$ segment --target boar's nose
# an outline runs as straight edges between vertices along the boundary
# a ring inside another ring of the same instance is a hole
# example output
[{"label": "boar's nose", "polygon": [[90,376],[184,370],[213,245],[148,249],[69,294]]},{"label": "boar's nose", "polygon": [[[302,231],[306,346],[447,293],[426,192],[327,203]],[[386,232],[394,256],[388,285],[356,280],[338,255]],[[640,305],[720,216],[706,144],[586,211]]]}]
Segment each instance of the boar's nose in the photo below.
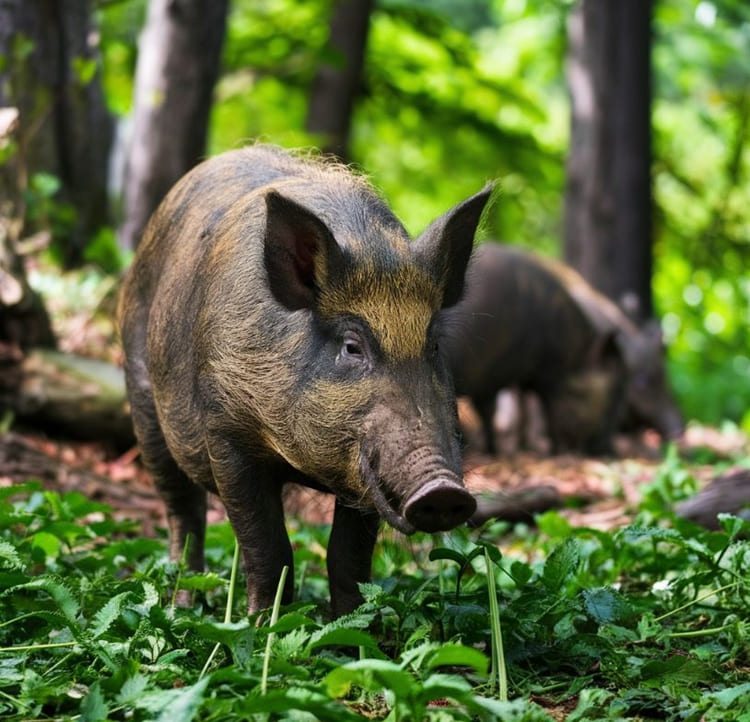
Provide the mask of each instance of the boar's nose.
[{"label": "boar's nose", "polygon": [[677,439],[683,435],[685,429],[684,422],[680,414],[675,413],[668,416],[663,422],[659,430],[662,435],[669,439]]},{"label": "boar's nose", "polygon": [[405,503],[403,513],[406,518],[416,529],[427,532],[447,531],[468,520],[476,509],[476,502],[474,498],[467,490],[453,482],[439,479],[429,482],[416,491]]}]

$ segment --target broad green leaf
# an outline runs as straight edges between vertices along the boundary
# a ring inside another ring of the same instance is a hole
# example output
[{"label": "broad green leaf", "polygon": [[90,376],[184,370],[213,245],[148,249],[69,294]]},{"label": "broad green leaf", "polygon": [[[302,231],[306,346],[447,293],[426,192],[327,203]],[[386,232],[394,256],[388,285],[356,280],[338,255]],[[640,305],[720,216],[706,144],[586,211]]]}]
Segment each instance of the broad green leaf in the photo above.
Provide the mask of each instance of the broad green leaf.
[{"label": "broad green leaf", "polygon": [[101,722],[107,719],[108,713],[108,707],[105,701],[100,688],[98,680],[91,687],[87,695],[83,698],[80,709],[80,722]]},{"label": "broad green leaf", "polygon": [[329,694],[333,697],[339,698],[347,694],[352,685],[357,685],[371,691],[380,691],[385,688],[392,690],[397,698],[405,698],[415,690],[418,685],[408,672],[404,671],[400,666],[387,660],[365,659],[346,664],[330,672],[324,679],[324,684]]},{"label": "broad green leaf", "polygon": [[255,630],[247,618],[235,622],[221,622],[199,621],[188,619],[180,622],[179,627],[188,629],[197,634],[203,639],[214,642],[219,642],[230,647],[238,637],[250,629]]},{"label": "broad green leaf", "polygon": [[609,703],[613,696],[612,691],[595,688],[588,688],[581,690],[576,708],[570,714],[566,719],[566,722],[587,722],[592,719],[606,718],[605,716]]},{"label": "broad green leaf", "polygon": [[366,602],[377,602],[385,593],[384,589],[379,585],[372,583],[359,583],[358,588],[363,597]]},{"label": "broad green leaf", "polygon": [[287,660],[302,656],[302,650],[305,648],[310,636],[308,632],[305,628],[298,628],[275,638],[272,648],[272,652],[274,661]]},{"label": "broad green leaf", "polygon": [[308,648],[310,651],[328,646],[362,646],[372,650],[378,648],[378,643],[370,634],[356,629],[332,629],[317,637],[309,643]]},{"label": "broad green leaf", "polygon": [[428,669],[433,669],[443,666],[462,666],[469,667],[479,675],[486,676],[489,664],[489,661],[483,653],[476,649],[458,644],[443,644],[433,653],[427,656],[426,660]]},{"label": "broad green leaf", "polygon": [[[344,705],[327,697],[316,690],[292,686],[282,690],[271,690],[264,696],[256,694],[247,697],[241,702],[239,709],[245,718],[249,715],[266,715],[301,711],[313,714],[320,722],[354,722],[361,721],[362,717],[353,713]],[[285,718],[293,721],[294,716]]]},{"label": "broad green leaf", "polygon": [[179,586],[180,589],[205,592],[213,590],[227,585],[227,581],[215,573],[192,573],[181,576]]},{"label": "broad green leaf", "polygon": [[116,697],[116,701],[120,704],[128,704],[138,699],[146,689],[148,685],[148,678],[143,674],[137,673],[125,680]]},{"label": "broad green leaf", "polygon": [[502,560],[502,553],[496,545],[488,543],[482,542],[478,546],[478,548],[472,552],[471,557],[472,559],[477,556],[486,552],[492,562],[499,565]]},{"label": "broad green leaf", "polygon": [[640,672],[642,683],[648,686],[660,686],[667,683],[686,684],[702,683],[709,681],[711,675],[708,666],[704,663],[688,657],[675,655],[663,660],[653,660],[648,662],[641,668]]},{"label": "broad green leaf", "polygon": [[423,684],[419,693],[419,697],[422,702],[426,703],[436,699],[447,698],[461,702],[472,695],[472,686],[468,681],[461,677],[455,675],[439,674],[431,674]]},{"label": "broad green leaf", "polygon": [[445,604],[445,611],[446,617],[450,619],[458,632],[475,632],[481,630],[489,629],[490,625],[490,621],[487,608],[477,604],[463,604],[459,605],[449,604]]},{"label": "broad green leaf", "polygon": [[620,621],[633,613],[632,608],[620,594],[611,588],[598,588],[583,590],[584,605],[589,615],[599,624],[608,624]]},{"label": "broad green leaf", "polygon": [[725,513],[719,513],[717,517],[724,531],[732,538],[736,537],[741,533],[750,534],[750,521],[734,515]]},{"label": "broad green leaf", "polygon": [[569,521],[556,511],[551,510],[536,516],[536,522],[537,526],[541,532],[547,535],[552,539],[566,539],[571,536],[572,531],[572,527]]},{"label": "broad green leaf", "polygon": [[546,587],[552,591],[559,590],[567,579],[576,572],[580,559],[580,542],[569,538],[555,548],[546,561],[542,575],[542,580]]},{"label": "broad green leaf", "polygon": [[647,527],[635,525],[631,525],[622,529],[614,535],[617,542],[631,544],[639,541],[646,540],[654,542],[664,541],[679,544],[683,543],[683,538],[681,534],[675,530],[659,527]]},{"label": "broad green leaf", "polygon": [[712,694],[712,698],[716,700],[719,705],[725,709],[729,709],[737,703],[739,699],[746,699],[746,703],[750,703],[750,682],[746,682],[741,684],[721,690]]},{"label": "broad green leaf", "polygon": [[207,676],[196,683],[188,687],[182,688],[179,692],[172,700],[169,705],[164,707],[156,722],[191,722],[196,713],[203,702],[205,690],[210,680],[210,676]]},{"label": "broad green leaf", "polygon": [[41,531],[32,535],[29,539],[32,548],[37,548],[41,550],[47,558],[55,559],[59,556],[62,546],[62,542],[59,537],[46,531]]},{"label": "broad green leaf", "polygon": [[317,622],[305,615],[293,612],[282,615],[273,626],[267,627],[263,630],[268,633],[284,633],[301,627],[318,626]]},{"label": "broad green leaf", "polygon": [[530,580],[533,575],[533,571],[529,565],[523,562],[515,560],[510,567],[510,574],[518,587],[522,587]]},{"label": "broad green leaf", "polygon": [[470,710],[488,722],[554,722],[555,718],[547,714],[544,710],[534,703],[522,698],[515,699],[511,701],[502,701],[477,695],[473,695],[462,701]]}]

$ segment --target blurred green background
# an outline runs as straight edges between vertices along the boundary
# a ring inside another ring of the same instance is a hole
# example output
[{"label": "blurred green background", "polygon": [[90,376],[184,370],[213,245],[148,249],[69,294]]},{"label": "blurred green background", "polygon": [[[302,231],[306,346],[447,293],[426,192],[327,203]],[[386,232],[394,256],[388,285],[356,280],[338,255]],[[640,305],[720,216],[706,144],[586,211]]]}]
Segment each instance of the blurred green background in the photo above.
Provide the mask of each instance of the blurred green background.
[{"label": "blurred green background", "polygon": [[[565,161],[569,129],[569,109],[564,72],[567,15],[573,3],[542,0],[381,0],[373,14],[364,72],[365,89],[354,114],[350,155],[383,193],[411,232],[417,232],[447,207],[479,189],[488,178],[500,178],[502,194],[482,235],[560,255]],[[656,3],[653,27],[655,248],[654,298],[669,347],[669,374],[687,417],[714,424],[729,420],[750,430],[750,160],[747,146],[750,109],[750,10],[743,0],[705,2],[662,0]],[[327,40],[330,0],[233,0],[211,122],[208,153],[213,154],[257,138],[291,147],[319,144],[303,130],[310,84]],[[99,5],[107,102],[116,115],[126,116],[131,107],[138,34],[145,18],[145,0],[123,0]],[[89,255],[111,270],[128,261],[116,256],[113,233],[104,233]]]}]

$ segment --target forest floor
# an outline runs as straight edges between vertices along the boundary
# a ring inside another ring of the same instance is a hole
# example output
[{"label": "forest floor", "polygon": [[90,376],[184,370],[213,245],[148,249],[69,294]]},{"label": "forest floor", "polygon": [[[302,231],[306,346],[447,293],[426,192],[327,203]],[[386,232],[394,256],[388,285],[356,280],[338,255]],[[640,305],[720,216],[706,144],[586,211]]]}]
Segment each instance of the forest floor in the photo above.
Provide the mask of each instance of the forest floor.
[{"label": "forest floor", "polygon": [[[509,492],[535,486],[551,486],[558,491],[566,507],[562,512],[574,526],[607,529],[627,524],[640,499],[642,487],[651,482],[663,459],[661,451],[652,439],[645,441],[622,436],[618,440],[619,456],[611,458],[592,458],[570,454],[560,455],[521,452],[501,458],[470,452],[465,457],[465,483],[471,491],[483,494]],[[165,527],[163,507],[150,477],[140,462],[138,449],[134,447],[123,454],[115,454],[102,443],[54,439],[28,430],[18,430],[0,435],[0,487],[37,479],[48,489],[58,491],[79,491],[92,500],[104,502],[113,508],[116,517],[140,521],[145,536],[154,536],[156,527]],[[744,435],[694,425],[689,430],[681,450],[691,473],[702,486],[715,475],[717,461],[724,458],[727,462],[750,453],[750,444]],[[286,495],[287,512],[309,523],[330,523],[333,507],[332,496],[293,486]],[[210,497],[209,523],[225,519],[223,507],[218,498]],[[709,454],[712,463],[702,463],[696,459]]]}]

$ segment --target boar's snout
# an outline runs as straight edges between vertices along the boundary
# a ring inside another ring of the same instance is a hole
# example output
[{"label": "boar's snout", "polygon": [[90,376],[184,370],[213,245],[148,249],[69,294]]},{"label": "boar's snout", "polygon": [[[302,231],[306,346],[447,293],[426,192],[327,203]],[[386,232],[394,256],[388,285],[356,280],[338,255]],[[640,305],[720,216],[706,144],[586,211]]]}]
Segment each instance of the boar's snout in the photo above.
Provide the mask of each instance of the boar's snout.
[{"label": "boar's snout", "polygon": [[662,415],[657,424],[657,430],[665,438],[673,440],[679,439],[683,434],[685,430],[685,426],[683,418],[679,411],[671,408],[668,412]]},{"label": "boar's snout", "polygon": [[428,482],[408,498],[404,505],[403,513],[409,523],[420,531],[429,532],[447,531],[467,521],[476,510],[476,502],[473,496],[464,488],[450,481],[438,479]]}]

